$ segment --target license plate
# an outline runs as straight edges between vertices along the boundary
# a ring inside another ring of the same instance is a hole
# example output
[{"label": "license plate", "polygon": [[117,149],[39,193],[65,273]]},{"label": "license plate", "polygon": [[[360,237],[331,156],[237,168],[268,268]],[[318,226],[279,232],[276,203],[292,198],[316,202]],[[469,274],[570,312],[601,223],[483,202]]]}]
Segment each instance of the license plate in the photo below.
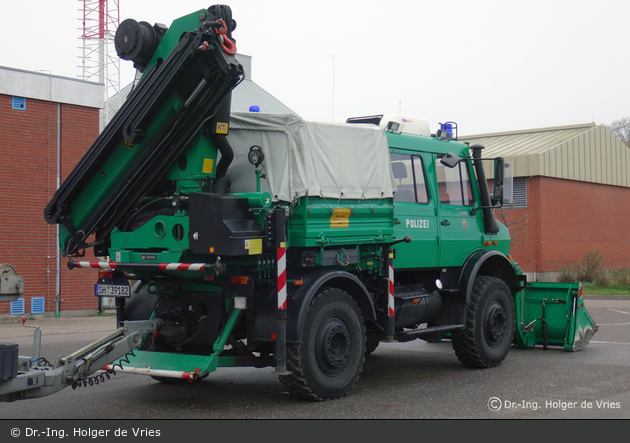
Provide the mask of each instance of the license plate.
[{"label": "license plate", "polygon": [[129,284],[107,284],[97,283],[95,286],[95,295],[99,297],[130,297],[130,293],[131,293]]}]

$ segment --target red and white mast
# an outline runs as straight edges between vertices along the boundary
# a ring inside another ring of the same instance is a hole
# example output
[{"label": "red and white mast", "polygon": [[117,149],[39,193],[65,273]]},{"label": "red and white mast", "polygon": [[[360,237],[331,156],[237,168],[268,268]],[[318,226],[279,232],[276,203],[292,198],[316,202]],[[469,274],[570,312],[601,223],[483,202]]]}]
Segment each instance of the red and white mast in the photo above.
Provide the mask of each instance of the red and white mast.
[{"label": "red and white mast", "polygon": [[82,72],[80,76],[82,80],[100,83],[104,84],[103,97],[104,106],[101,115],[101,131],[115,111],[108,103],[109,99],[120,92],[120,62],[115,50],[114,43],[115,33],[120,21],[119,12],[119,0],[78,0],[82,5],[80,10],[82,14],[80,20],[82,20],[81,33],[82,46],[81,65]]}]

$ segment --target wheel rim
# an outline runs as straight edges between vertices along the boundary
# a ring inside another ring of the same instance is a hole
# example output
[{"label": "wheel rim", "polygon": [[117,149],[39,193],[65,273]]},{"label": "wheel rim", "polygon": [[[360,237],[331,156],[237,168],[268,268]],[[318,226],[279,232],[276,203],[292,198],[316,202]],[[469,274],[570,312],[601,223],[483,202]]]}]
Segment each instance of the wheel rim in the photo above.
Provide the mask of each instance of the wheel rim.
[{"label": "wheel rim", "polygon": [[506,333],[507,319],[505,309],[501,303],[495,300],[488,308],[485,320],[484,334],[487,342],[491,347],[496,347],[502,340]]},{"label": "wheel rim", "polygon": [[315,344],[315,348],[317,363],[321,371],[328,375],[334,375],[342,372],[348,363],[352,347],[351,333],[343,319],[336,317],[330,317],[324,321],[318,331]]}]

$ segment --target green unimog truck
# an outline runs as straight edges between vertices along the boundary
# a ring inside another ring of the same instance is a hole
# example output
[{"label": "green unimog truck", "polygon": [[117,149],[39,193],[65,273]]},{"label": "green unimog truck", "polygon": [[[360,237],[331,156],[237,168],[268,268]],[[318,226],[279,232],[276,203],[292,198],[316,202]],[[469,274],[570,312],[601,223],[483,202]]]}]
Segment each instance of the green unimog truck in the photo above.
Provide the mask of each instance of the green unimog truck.
[{"label": "green unimog truck", "polygon": [[[45,211],[46,221],[61,224],[61,249],[71,268],[100,268],[95,296],[115,297],[119,334],[72,358],[76,368],[63,358],[55,367],[65,371],[62,384],[77,386],[96,376],[127,371],[149,375],[162,382],[200,380],[221,366],[275,367],[274,373],[290,392],[316,401],[346,396],[358,381],[367,355],[390,342],[451,340],[458,360],[471,367],[486,368],[500,365],[512,346],[559,345],[570,351],[584,348],[597,328],[585,309],[579,284],[530,284],[510,256],[510,237],[507,228],[496,220],[492,211],[503,204],[503,159],[483,159],[483,146],[458,142],[449,124],[432,134],[425,120],[396,115],[379,115],[347,119],[345,123],[308,122],[294,115],[230,112],[230,93],[244,77],[232,35],[234,25],[229,8],[219,5],[179,18],[169,28],[126,19],[118,28],[115,41],[119,56],[134,63],[142,75],[128,99],[54,196]],[[37,382],[3,398],[44,395],[44,384]],[[100,261],[80,260],[85,249],[92,249]],[[117,349],[112,343],[133,332],[134,337]],[[493,182],[487,180],[485,168],[492,172]]]}]

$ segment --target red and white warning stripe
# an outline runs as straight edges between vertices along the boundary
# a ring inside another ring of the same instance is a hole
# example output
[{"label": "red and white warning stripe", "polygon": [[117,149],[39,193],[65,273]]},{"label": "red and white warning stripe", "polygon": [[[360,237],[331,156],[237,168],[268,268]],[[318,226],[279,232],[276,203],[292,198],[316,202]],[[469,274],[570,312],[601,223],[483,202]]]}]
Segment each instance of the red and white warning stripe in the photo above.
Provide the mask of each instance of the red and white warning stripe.
[{"label": "red and white warning stripe", "polygon": [[117,264],[116,262],[103,262],[83,261],[79,261],[77,262],[71,262],[73,263],[73,267],[82,268],[110,268],[115,269]]},{"label": "red and white warning stripe", "polygon": [[172,271],[200,271],[213,269],[216,266],[204,263],[126,263],[112,262],[90,261],[78,261],[76,262],[71,262],[71,267],[84,268],[108,268],[112,269],[139,268]]},{"label": "red and white warning stripe", "polygon": [[134,374],[165,377],[177,379],[184,379],[189,381],[193,381],[198,379],[201,369],[197,369],[194,371],[181,371],[167,370],[153,369],[149,367],[143,368],[136,367],[134,368],[122,368],[118,365],[107,365],[101,370],[110,372]]},{"label": "red and white warning stripe", "polygon": [[174,270],[195,271],[201,271],[205,269],[206,264],[202,263],[162,263],[158,265],[160,270]]},{"label": "red and white warning stripe", "polygon": [[278,274],[277,278],[278,296],[278,310],[285,310],[286,308],[287,295],[286,280],[286,248],[280,246],[277,250],[277,270]]},{"label": "red and white warning stripe", "polygon": [[388,308],[388,317],[395,317],[394,302],[394,268],[392,263],[389,266],[388,283],[389,281]]}]

